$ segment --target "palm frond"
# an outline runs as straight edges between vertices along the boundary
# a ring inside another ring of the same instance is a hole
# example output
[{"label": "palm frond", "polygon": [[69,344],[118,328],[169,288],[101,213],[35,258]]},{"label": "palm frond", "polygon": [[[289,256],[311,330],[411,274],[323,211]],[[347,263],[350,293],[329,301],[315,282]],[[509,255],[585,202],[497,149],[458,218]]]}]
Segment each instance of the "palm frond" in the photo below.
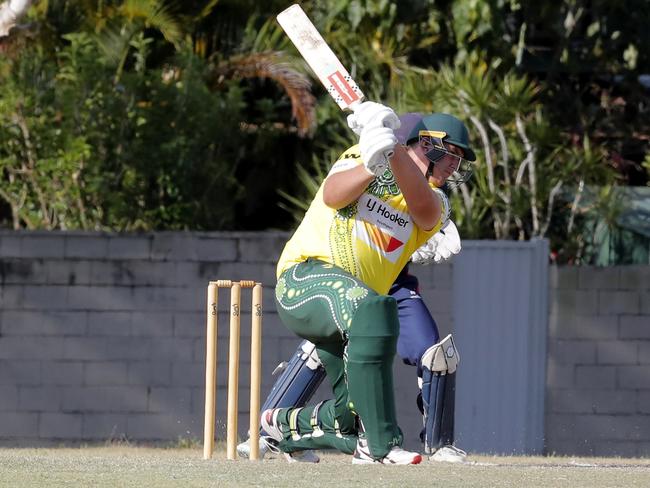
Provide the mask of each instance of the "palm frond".
[{"label": "palm frond", "polygon": [[280,85],[290,99],[292,108],[292,116],[296,120],[298,133],[302,137],[308,135],[315,126],[316,118],[315,108],[316,100],[311,91],[311,82],[304,74],[296,70],[282,53],[274,52],[265,52],[234,56],[217,65],[214,69],[214,79],[218,80],[223,77],[229,79],[266,78],[273,80]]},{"label": "palm frond", "polygon": [[199,20],[208,17],[212,12],[215,7],[216,7],[220,0],[210,0],[203,8],[200,13],[196,16],[196,20]]},{"label": "palm frond", "polygon": [[180,21],[171,13],[171,9],[161,0],[127,0],[120,6],[120,13],[132,22],[139,20],[149,27],[155,28],[161,32],[167,41],[178,47],[183,37]]},{"label": "palm frond", "polygon": [[128,51],[131,41],[138,29],[134,24],[125,25],[115,19],[111,19],[104,27],[101,31],[94,35],[95,40],[107,59],[113,64],[117,66],[121,63],[125,55]]}]

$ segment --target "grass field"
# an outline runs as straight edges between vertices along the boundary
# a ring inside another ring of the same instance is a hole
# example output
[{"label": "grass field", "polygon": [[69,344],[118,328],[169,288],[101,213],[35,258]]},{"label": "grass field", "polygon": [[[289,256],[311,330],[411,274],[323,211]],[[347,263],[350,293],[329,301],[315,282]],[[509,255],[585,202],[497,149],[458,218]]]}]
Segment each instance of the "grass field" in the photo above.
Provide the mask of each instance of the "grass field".
[{"label": "grass field", "polygon": [[349,457],[332,453],[324,453],[320,464],[288,464],[281,458],[269,458],[262,462],[238,461],[227,461],[223,450],[219,449],[212,460],[204,461],[199,448],[171,449],[135,447],[97,447],[41,449],[9,448],[0,449],[0,487],[156,487],[224,487],[251,486],[274,487],[420,487],[567,487],[572,488],[631,487],[650,488],[650,459],[567,458],[553,457],[488,457],[470,456],[467,465],[455,465],[425,462],[416,466],[352,466]]}]

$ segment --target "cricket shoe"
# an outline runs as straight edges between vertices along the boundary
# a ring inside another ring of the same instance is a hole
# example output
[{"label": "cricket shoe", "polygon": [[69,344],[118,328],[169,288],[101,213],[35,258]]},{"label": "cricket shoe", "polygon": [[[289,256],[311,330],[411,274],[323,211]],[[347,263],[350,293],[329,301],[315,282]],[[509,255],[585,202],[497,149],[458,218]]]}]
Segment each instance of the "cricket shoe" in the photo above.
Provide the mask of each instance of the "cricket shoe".
[{"label": "cricket shoe", "polygon": [[[245,458],[250,458],[250,449],[251,451],[250,442],[250,438],[245,441],[237,445],[237,453],[240,457]],[[265,436],[259,436],[259,458],[263,460],[266,453],[270,450],[269,446],[269,442],[265,438]]]},{"label": "cricket shoe", "polygon": [[277,453],[282,452],[287,461],[291,463],[299,462],[312,463],[317,463],[321,460],[314,451],[310,450],[298,451],[290,453],[283,452],[278,446],[279,442],[283,440],[284,436],[281,425],[277,418],[280,410],[280,408],[270,409],[264,411],[261,416],[261,425],[263,430],[270,435],[266,438],[267,446],[271,451]]},{"label": "cricket shoe", "polygon": [[352,464],[374,464],[376,463],[390,465],[401,465],[418,464],[422,461],[422,457],[419,453],[407,451],[397,446],[393,447],[383,458],[379,459],[373,458],[368,447],[368,441],[365,439],[358,439],[356,449],[353,455]]},{"label": "cricket shoe", "polygon": [[448,445],[442,447],[434,452],[429,458],[430,461],[439,462],[458,463],[462,463],[466,462],[467,455],[466,452],[452,445]]},{"label": "cricket shoe", "polygon": [[295,462],[304,463],[320,463],[320,457],[312,450],[304,450],[302,451],[297,451],[290,453],[283,453],[286,460],[290,463],[297,463]]}]

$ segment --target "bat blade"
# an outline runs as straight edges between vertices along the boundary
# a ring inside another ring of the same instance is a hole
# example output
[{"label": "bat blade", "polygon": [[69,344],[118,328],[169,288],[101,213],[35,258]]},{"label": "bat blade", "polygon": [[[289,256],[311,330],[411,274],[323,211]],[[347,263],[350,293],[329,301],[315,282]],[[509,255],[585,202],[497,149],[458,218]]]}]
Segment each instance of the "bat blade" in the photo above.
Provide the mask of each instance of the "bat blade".
[{"label": "bat blade", "polygon": [[352,109],[364,99],[364,95],[350,75],[302,9],[298,4],[294,4],[277,15],[278,22],[313,71],[341,109]]}]

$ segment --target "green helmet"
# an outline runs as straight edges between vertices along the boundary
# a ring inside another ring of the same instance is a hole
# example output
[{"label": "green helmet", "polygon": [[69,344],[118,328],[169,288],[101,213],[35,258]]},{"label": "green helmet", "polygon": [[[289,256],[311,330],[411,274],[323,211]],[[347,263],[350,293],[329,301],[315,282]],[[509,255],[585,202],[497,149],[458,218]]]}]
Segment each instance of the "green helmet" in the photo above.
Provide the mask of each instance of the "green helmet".
[{"label": "green helmet", "polygon": [[425,116],[411,130],[406,142],[409,144],[415,140],[419,140],[421,131],[443,132],[442,138],[444,142],[448,142],[462,149],[464,154],[464,158],[470,161],[476,161],[476,155],[469,145],[469,133],[464,123],[452,115],[444,113],[435,113]]}]

